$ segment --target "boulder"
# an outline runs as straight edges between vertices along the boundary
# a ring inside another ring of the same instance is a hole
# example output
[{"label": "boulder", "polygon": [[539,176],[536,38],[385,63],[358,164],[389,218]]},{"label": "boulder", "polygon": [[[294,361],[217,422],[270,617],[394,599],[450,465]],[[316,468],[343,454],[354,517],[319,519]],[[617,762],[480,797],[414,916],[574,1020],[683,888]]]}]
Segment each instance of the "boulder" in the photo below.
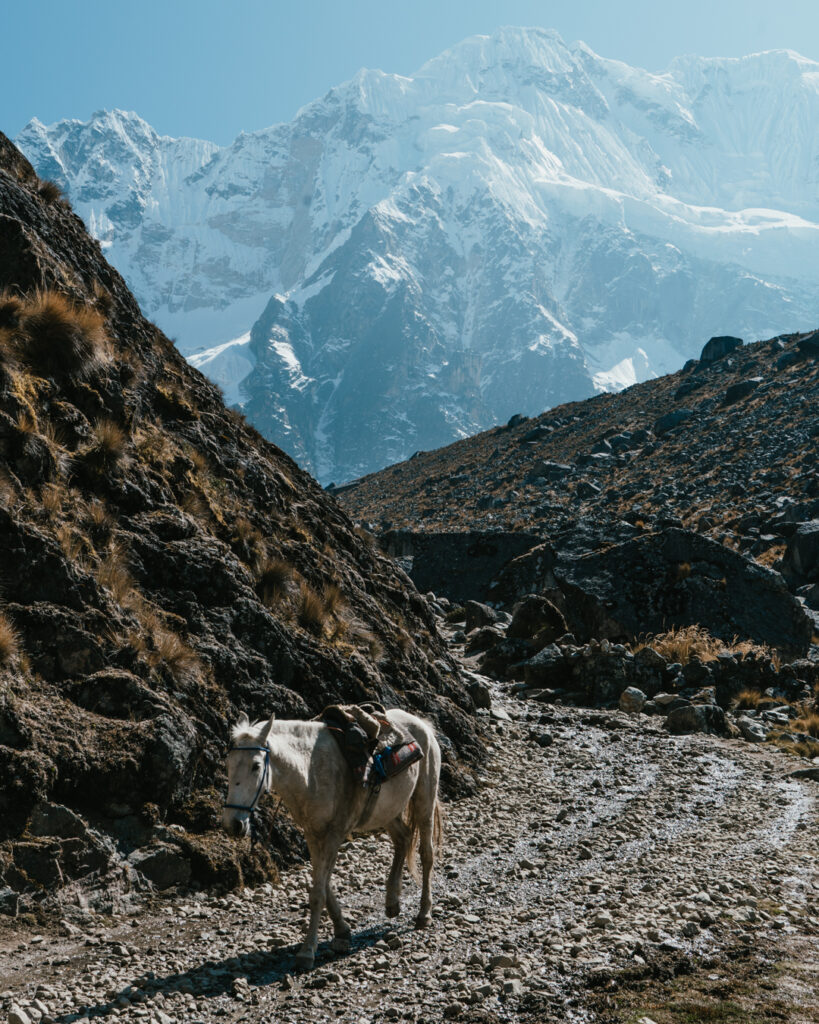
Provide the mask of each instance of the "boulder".
[{"label": "boulder", "polygon": [[565,618],[557,607],[547,598],[541,595],[529,594],[514,609],[512,620],[507,629],[507,637],[530,639],[537,634],[540,641],[550,643],[567,633],[567,628]]},{"label": "boulder", "polygon": [[496,611],[487,605],[477,601],[469,600],[464,603],[465,623],[465,632],[469,633],[476,628],[492,625],[498,621],[498,615]]},{"label": "boulder", "polygon": [[743,339],[730,336],[714,336],[704,346],[700,356],[700,362],[708,363],[716,361],[723,358],[743,345]]},{"label": "boulder", "polygon": [[819,582],[819,519],[815,519],[809,522],[799,525],[788,541],[782,563],[783,574],[790,578],[794,578],[810,582]]},{"label": "boulder", "polygon": [[764,727],[758,722],[751,719],[746,716],[741,716],[735,721],[744,739],[750,742],[764,742],[767,737],[767,733]]},{"label": "boulder", "polygon": [[134,851],[128,859],[132,866],[154,884],[157,889],[164,890],[176,885],[188,883],[191,876],[191,866],[189,860],[174,847],[164,844]]},{"label": "boulder", "polygon": [[590,637],[629,640],[646,633],[658,634],[674,626],[702,625],[713,635],[730,641],[735,635],[801,657],[810,647],[813,623],[802,604],[790,593],[781,575],[702,535],[678,528],[669,528],[659,533],[645,535],[578,557],[559,556],[552,572],[564,596],[563,613],[572,632],[582,640]]},{"label": "boulder", "polygon": [[653,429],[656,436],[661,436],[665,434],[689,420],[693,415],[692,409],[682,408],[670,412],[660,417],[654,422]]},{"label": "boulder", "polygon": [[555,644],[550,644],[524,663],[524,679],[528,687],[557,688],[565,687],[571,681],[571,668],[561,649]]},{"label": "boulder", "polygon": [[806,356],[815,357],[819,356],[819,331],[815,331],[798,341],[797,345],[799,352]]},{"label": "boulder", "polygon": [[484,681],[475,679],[468,685],[467,691],[475,704],[476,708],[490,710],[492,706],[492,702],[491,691],[489,687]]},{"label": "boulder", "polygon": [[723,396],[723,404],[728,405],[732,404],[753,393],[763,381],[763,377],[753,377],[730,385]]},{"label": "boulder", "polygon": [[671,734],[688,734],[698,732],[725,736],[731,734],[724,711],[716,705],[696,705],[690,704],[670,711],[666,719],[666,726]]},{"label": "boulder", "polygon": [[619,697],[619,707],[621,711],[632,713],[636,713],[642,711],[646,703],[647,698],[645,693],[641,690],[632,686],[628,686]]}]

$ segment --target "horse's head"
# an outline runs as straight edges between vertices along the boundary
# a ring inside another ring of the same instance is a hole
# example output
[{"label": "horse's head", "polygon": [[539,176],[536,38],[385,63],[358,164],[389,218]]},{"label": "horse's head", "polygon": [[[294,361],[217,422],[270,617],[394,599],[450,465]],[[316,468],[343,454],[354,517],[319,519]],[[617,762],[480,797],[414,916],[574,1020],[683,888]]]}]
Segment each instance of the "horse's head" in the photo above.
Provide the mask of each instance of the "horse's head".
[{"label": "horse's head", "polygon": [[250,816],[262,795],[270,786],[270,752],[266,743],[275,718],[272,714],[269,721],[252,725],[244,713],[231,733],[231,744],[227,756],[228,789],[222,816],[222,825],[229,834],[236,836],[248,835],[250,827]]}]

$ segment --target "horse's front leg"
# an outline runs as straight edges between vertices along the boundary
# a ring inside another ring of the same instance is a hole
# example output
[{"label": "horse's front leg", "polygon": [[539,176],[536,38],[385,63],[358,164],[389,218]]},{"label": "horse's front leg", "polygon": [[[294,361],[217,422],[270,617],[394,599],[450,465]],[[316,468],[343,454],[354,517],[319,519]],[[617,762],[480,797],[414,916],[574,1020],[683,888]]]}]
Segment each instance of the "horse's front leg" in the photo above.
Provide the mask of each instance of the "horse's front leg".
[{"label": "horse's front leg", "polygon": [[334,937],[331,946],[335,952],[344,953],[349,951],[351,947],[351,927],[345,919],[339,903],[332,887],[328,881],[327,890],[327,907],[334,927]]},{"label": "horse's front leg", "polygon": [[335,857],[335,851],[331,852],[326,843],[312,843],[308,841],[311,858],[312,880],[309,892],[309,908],[310,914],[308,928],[302,944],[296,956],[296,966],[305,970],[313,967],[318,942],[318,934],[321,916],[326,903],[329,879]]}]

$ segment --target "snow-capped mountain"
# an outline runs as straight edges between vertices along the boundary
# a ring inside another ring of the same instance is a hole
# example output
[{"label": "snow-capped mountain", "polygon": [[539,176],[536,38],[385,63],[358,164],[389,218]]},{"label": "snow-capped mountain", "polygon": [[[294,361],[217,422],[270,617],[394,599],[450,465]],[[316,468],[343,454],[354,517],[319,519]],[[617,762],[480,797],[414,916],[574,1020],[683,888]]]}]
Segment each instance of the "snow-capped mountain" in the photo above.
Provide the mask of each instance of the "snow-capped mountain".
[{"label": "snow-capped mountain", "polygon": [[150,314],[266,435],[291,452],[323,481],[342,481],[508,418],[675,369],[713,334],[730,333],[752,339],[812,325],[818,320],[815,284],[819,247],[819,65],[787,50],[735,59],[680,58],[658,75],[598,56],[582,43],[567,46],[553,31],[503,28],[493,35],[469,38],[407,77],[366,70],[301,110],[291,123],[239,136],[231,146],[160,137],[136,115],[101,111],[88,122],[30,123],[16,141],[42,176],[57,180]]}]

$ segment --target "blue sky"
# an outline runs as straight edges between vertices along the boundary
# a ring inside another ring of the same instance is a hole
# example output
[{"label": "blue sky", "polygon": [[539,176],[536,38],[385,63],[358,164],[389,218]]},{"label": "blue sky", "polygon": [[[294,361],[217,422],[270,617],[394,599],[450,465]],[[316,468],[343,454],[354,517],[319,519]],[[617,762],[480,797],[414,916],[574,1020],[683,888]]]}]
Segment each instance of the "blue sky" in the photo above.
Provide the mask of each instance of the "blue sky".
[{"label": "blue sky", "polygon": [[2,23],[5,40],[0,93],[0,130],[13,137],[35,115],[47,124],[64,117],[87,118],[95,109],[117,107],[136,111],[163,134],[196,136],[227,144],[242,130],[252,131],[292,117],[298,108],[354,74],[362,65],[407,75],[431,57],[469,35],[490,32],[502,24],[533,25],[557,29],[568,43],[580,38],[600,54],[661,71],[673,56],[686,53],[729,57],[784,46],[819,61],[819,2],[812,0],[689,0],[671,5],[651,0],[410,0],[287,0],[65,0],[31,0],[4,7]]}]

